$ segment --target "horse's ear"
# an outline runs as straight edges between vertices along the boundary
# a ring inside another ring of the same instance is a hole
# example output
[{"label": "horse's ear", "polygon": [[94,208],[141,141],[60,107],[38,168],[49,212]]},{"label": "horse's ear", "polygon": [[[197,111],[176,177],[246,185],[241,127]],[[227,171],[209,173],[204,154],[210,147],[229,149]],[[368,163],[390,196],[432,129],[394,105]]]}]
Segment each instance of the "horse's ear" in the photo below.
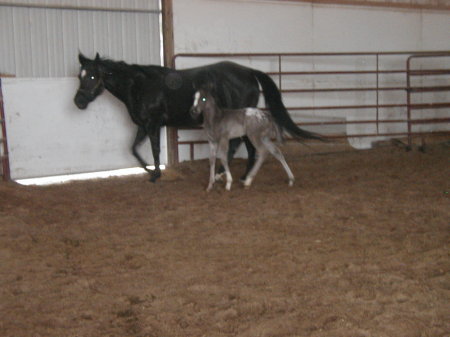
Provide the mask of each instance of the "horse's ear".
[{"label": "horse's ear", "polygon": [[100,56],[98,52],[97,51],[95,58],[94,62],[95,61],[97,64],[100,60]]},{"label": "horse's ear", "polygon": [[79,61],[82,66],[84,64],[88,61],[90,61],[80,52],[78,56]]}]

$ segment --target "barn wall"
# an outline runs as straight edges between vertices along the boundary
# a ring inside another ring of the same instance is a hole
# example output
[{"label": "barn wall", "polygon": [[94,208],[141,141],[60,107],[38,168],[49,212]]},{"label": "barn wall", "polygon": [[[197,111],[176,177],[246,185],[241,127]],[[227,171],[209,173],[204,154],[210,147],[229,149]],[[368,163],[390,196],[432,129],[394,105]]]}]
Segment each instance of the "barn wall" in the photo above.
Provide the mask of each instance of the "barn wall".
[{"label": "barn wall", "polygon": [[[181,0],[173,0],[175,53],[292,52],[358,52],[450,50],[450,41],[447,36],[450,29],[450,15],[448,11],[441,12],[426,10],[316,4],[297,2],[290,2],[242,0],[229,1],[211,0],[193,0],[188,2]],[[364,70],[374,66],[374,57],[326,59],[320,58],[305,58],[294,61],[288,67],[292,70]],[[284,97],[292,106],[366,104],[374,104],[374,93],[343,93],[330,95],[314,95],[299,97],[288,96]],[[375,119],[375,111],[359,110],[319,111],[304,113],[292,113],[295,121],[330,119]],[[363,83],[373,85],[373,78],[355,78],[345,77],[345,85],[343,78],[337,76],[318,83],[310,78],[299,79],[297,83],[284,83],[290,86],[309,88],[318,85],[325,87],[350,86]],[[267,71],[277,71],[277,60],[253,60],[244,58],[235,60],[240,63]],[[405,57],[392,57],[383,59],[385,69],[406,68]],[[348,134],[371,133],[374,126],[360,125],[352,125],[343,130],[330,130],[334,132],[344,132]],[[181,68],[217,61],[210,59],[179,58],[176,65]],[[382,102],[406,102],[405,92],[390,92],[381,97]],[[385,76],[380,79],[380,85],[404,85],[405,76]],[[362,148],[370,147],[372,142],[379,138],[355,138],[350,141],[355,147]],[[405,132],[406,125],[386,124],[381,132]],[[405,109],[394,109],[380,112],[393,119],[405,116]],[[427,112],[427,118],[439,117],[450,112],[443,110]],[[181,134],[182,141],[195,137],[191,133],[185,132]],[[199,146],[201,158],[207,152],[205,147]]]},{"label": "barn wall", "polygon": [[[79,110],[73,103],[73,98],[78,86],[78,80],[74,78],[21,79],[15,78],[3,78],[2,83],[10,162],[12,179],[18,179],[114,169],[139,166],[130,150],[137,129],[132,123],[122,103],[106,92],[89,105],[88,110]],[[148,141],[140,147],[140,152],[152,165],[151,149]],[[165,130],[163,129],[161,143],[161,164],[167,163]]]},{"label": "barn wall", "polygon": [[433,11],[335,5],[328,5],[288,2],[244,0],[225,1],[217,0],[195,0],[189,1],[173,0],[175,53],[188,52],[313,52],[370,51],[431,50],[429,49],[448,50],[450,46],[448,35],[450,24],[450,16],[448,11]]},{"label": "barn wall", "polygon": [[[77,173],[139,166],[130,152],[136,129],[129,118],[123,105],[106,92],[94,101],[86,111],[79,111],[72,101],[79,83],[76,77],[79,69],[78,56],[79,50],[92,59],[97,51],[102,56],[133,63],[152,64],[161,64],[160,45],[160,9],[158,0],[7,0],[0,3],[0,74],[11,74],[16,78],[2,78],[11,174],[13,179]],[[148,139],[141,150],[149,163],[153,163]],[[161,162],[166,163],[165,131],[163,132]]]},{"label": "barn wall", "polygon": [[92,1],[42,0],[34,0],[26,2],[21,0],[7,0],[0,3],[0,73],[23,77],[59,77],[76,76],[78,71],[77,56],[80,51],[92,57],[97,51],[103,56],[126,61],[131,63],[160,64],[160,37],[158,0],[134,0],[124,1],[96,0]]}]

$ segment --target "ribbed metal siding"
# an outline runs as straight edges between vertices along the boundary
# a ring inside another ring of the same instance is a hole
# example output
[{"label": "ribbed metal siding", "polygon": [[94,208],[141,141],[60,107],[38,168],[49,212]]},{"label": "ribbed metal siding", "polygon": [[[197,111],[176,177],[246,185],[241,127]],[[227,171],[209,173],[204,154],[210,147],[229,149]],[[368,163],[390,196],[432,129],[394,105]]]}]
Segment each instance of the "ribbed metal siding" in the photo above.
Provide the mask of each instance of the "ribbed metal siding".
[{"label": "ribbed metal siding", "polygon": [[[10,0],[7,5],[0,5],[0,73],[13,75],[19,77],[53,77],[76,76],[79,67],[77,57],[79,50],[92,58],[97,51],[102,56],[133,63],[150,64],[160,64],[160,13],[158,0],[96,1],[76,1],[53,0],[29,1],[22,7],[23,1]],[[70,8],[61,9],[60,6]]]}]

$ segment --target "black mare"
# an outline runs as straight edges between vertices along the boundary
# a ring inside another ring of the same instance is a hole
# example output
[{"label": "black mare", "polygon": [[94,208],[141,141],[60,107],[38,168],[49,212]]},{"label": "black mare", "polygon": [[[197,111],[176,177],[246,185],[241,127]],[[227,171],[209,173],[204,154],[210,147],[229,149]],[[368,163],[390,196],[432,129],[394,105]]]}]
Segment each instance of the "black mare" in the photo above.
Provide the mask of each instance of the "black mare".
[{"label": "black mare", "polygon": [[[288,114],[282,102],[280,92],[271,78],[262,72],[230,62],[222,62],[200,67],[181,70],[175,70],[160,66],[129,65],[124,62],[100,58],[98,52],[93,60],[87,58],[80,53],[79,60],[81,66],[79,75],[80,85],[74,99],[76,106],[80,109],[86,109],[88,105],[92,101],[106,89],[125,104],[131,118],[138,127],[137,133],[132,147],[132,152],[143,168],[151,174],[150,180],[154,182],[161,176],[160,167],[160,130],[162,126],[198,126],[202,121],[192,119],[189,111],[193,103],[193,97],[197,87],[201,87],[206,83],[214,88],[213,93],[219,106],[228,109],[235,109],[247,107],[256,107],[259,97],[259,84],[262,89],[266,104],[276,123],[288,134],[299,139],[304,138],[323,139],[317,135],[298,128]],[[137,146],[144,140],[147,135],[150,139],[155,168],[152,172],[147,169],[147,164],[137,151]],[[244,138],[248,153],[246,175],[255,163],[255,149],[251,143]],[[242,140],[236,139],[230,142],[229,158],[231,159]]]}]

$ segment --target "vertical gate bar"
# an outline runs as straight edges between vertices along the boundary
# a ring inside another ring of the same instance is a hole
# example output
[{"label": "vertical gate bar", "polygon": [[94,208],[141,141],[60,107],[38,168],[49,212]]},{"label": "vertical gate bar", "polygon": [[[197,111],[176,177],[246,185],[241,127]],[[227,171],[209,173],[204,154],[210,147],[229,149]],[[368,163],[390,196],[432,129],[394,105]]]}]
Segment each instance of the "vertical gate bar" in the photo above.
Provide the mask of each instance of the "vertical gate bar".
[{"label": "vertical gate bar", "polygon": [[10,176],[10,172],[9,157],[7,140],[6,125],[4,109],[2,89],[2,82],[0,77],[0,117],[2,133],[2,140],[1,145],[3,149],[3,153],[0,158],[0,159],[2,163],[2,179],[5,181],[9,181],[11,177]]},{"label": "vertical gate bar", "polygon": [[278,58],[278,64],[279,64],[278,68],[279,76],[278,75],[279,79],[279,89],[281,92],[282,88],[282,77],[281,70],[282,72],[281,59],[282,57],[279,53]]},{"label": "vertical gate bar", "polygon": [[407,89],[406,87],[407,95],[407,127],[408,147],[412,148],[411,119],[411,93],[410,72],[410,65],[411,59],[413,55],[407,58],[406,71],[406,82]]},{"label": "vertical gate bar", "polygon": [[379,55],[377,52],[376,57],[376,133],[379,134]]}]

